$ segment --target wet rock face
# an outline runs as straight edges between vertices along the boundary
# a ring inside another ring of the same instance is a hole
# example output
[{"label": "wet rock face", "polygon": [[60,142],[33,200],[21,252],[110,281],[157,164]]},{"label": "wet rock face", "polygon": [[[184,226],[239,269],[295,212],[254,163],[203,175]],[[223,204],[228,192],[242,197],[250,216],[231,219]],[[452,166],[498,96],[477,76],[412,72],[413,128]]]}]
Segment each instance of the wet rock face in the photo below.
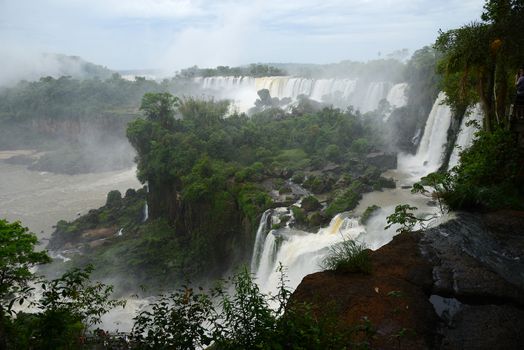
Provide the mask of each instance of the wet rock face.
[{"label": "wet rock face", "polygon": [[[423,253],[433,265],[434,290],[435,294],[452,296],[477,303],[494,301],[500,302],[514,302],[524,305],[524,296],[520,285],[524,280],[522,274],[524,267],[520,262],[520,256],[514,256],[504,248],[500,241],[501,236],[495,239],[484,223],[481,216],[462,213],[456,219],[429,230],[420,241],[420,246]],[[524,252],[520,252],[521,256]]]},{"label": "wet rock face", "polygon": [[292,300],[310,303],[318,314],[335,313],[337,320],[347,327],[361,325],[364,320],[368,320],[374,329],[376,335],[365,340],[356,334],[355,342],[368,341],[371,348],[388,349],[404,349],[431,349],[435,341],[438,318],[426,296],[432,284],[431,265],[425,260],[417,246],[421,234],[406,235],[395,236],[393,242],[371,253],[372,273],[368,275],[336,272],[321,272],[306,276],[293,294]]},{"label": "wet rock face", "polygon": [[523,226],[524,218],[520,213],[500,212],[486,215],[459,213],[456,219],[432,229],[424,235],[419,244],[421,250],[433,266],[433,292],[440,295],[451,297],[460,304],[454,311],[452,317],[441,317],[440,326],[441,342],[440,349],[519,349],[524,341],[524,274],[524,250],[519,248],[524,242]]},{"label": "wet rock face", "polygon": [[330,272],[322,272],[306,276],[293,295],[293,300],[310,302],[319,314],[323,313],[329,299],[336,307],[338,320],[349,327],[359,324],[363,318],[368,319],[376,330],[376,334],[371,341],[371,348],[392,349],[417,349],[520,349],[524,340],[524,216],[523,212],[500,212],[483,215],[459,213],[456,218],[423,233],[397,235],[392,242],[370,254],[373,267],[371,275]]},{"label": "wet rock face", "polygon": [[396,153],[375,152],[377,153],[371,153],[366,156],[368,163],[377,167],[381,169],[395,169],[397,166],[397,157]]}]

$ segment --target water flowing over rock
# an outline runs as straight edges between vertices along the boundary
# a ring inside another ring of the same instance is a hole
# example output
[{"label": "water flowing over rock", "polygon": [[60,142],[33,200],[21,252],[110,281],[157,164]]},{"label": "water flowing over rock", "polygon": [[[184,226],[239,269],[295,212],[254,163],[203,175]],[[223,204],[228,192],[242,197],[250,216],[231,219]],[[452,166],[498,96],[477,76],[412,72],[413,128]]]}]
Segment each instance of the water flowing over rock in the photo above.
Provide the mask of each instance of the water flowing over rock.
[{"label": "water flowing over rock", "polygon": [[459,156],[460,152],[470,147],[474,139],[474,134],[478,129],[473,125],[465,125],[471,121],[475,121],[481,124],[482,126],[483,114],[480,104],[476,104],[474,107],[469,108],[461,123],[459,132],[451,155],[449,161],[448,165],[448,169],[450,169],[457,165],[459,161]]},{"label": "water flowing over rock", "polygon": [[408,84],[406,83],[400,83],[395,85],[394,85],[388,93],[387,98],[386,98],[389,103],[392,107],[399,108],[405,106],[407,103],[407,92]]},{"label": "water flowing over rock", "polygon": [[[442,92],[435,102],[424,131],[423,142],[416,155],[407,155],[399,156],[398,169],[391,175],[399,181],[405,181],[409,188],[405,189],[400,188],[366,194],[362,200],[365,206],[359,205],[352,214],[356,217],[349,217],[349,213],[339,214],[334,217],[328,227],[320,229],[317,233],[310,233],[287,227],[283,229],[269,231],[267,227],[269,221],[264,212],[257,234],[252,263],[252,272],[256,274],[257,281],[263,291],[270,292],[276,290],[279,280],[278,265],[282,264],[286,270],[290,288],[295,288],[303,277],[311,273],[321,270],[320,264],[328,252],[329,247],[345,239],[355,239],[372,249],[377,249],[389,242],[396,233],[394,227],[384,230],[387,216],[393,213],[395,205],[404,200],[419,208],[419,213],[423,215],[438,215],[436,207],[427,205],[428,199],[423,196],[415,196],[410,193],[410,185],[431,171],[435,170],[440,166],[451,118],[451,110],[446,106],[441,104],[444,100],[445,96]],[[367,206],[373,204],[379,205],[383,208],[377,211],[377,215],[364,226],[359,225],[357,216],[363,212]],[[410,166],[405,173],[406,164]],[[259,237],[260,233],[267,238]],[[268,231],[267,236],[263,233]]]},{"label": "water flowing over rock", "polygon": [[316,234],[309,234],[305,232],[287,227],[281,229],[269,231],[265,240],[258,269],[254,270],[258,283],[265,292],[274,292],[278,286],[279,276],[278,267],[280,263],[286,268],[289,287],[294,288],[298,285],[303,276],[321,270],[320,264],[329,247],[345,239],[356,239],[364,229],[359,225],[358,220],[339,214],[332,219],[328,227],[320,229]]},{"label": "water flowing over rock", "polygon": [[242,112],[254,106],[254,102],[257,98],[257,91],[264,89],[269,90],[271,96],[281,99],[290,98],[295,102],[301,94],[319,102],[324,101],[343,108],[350,105],[364,113],[371,111],[377,108],[382,99],[388,99],[391,106],[400,107],[405,104],[405,92],[407,84],[403,83],[392,86],[390,82],[365,82],[354,79],[314,79],[284,76],[255,78],[251,77],[204,77],[195,78],[195,82],[201,85],[203,89],[218,98],[231,98]]},{"label": "water flowing over rock", "polygon": [[270,218],[272,211],[271,209],[267,209],[263,214],[260,221],[259,226],[257,230],[253,252],[252,256],[251,265],[251,271],[257,271],[259,264],[267,233],[268,229],[268,221]]},{"label": "water flowing over rock", "polygon": [[143,216],[143,222],[146,222],[148,220],[149,216],[149,209],[147,201],[146,201],[144,205]]},{"label": "water flowing over rock", "polygon": [[423,135],[418,148],[417,152],[414,156],[410,155],[401,155],[399,158],[399,168],[407,171],[411,173],[414,178],[419,178],[437,170],[442,165],[443,155],[447,141],[447,135],[451,122],[452,113],[450,107],[444,104],[446,96],[442,91],[438,96],[427,119]]}]

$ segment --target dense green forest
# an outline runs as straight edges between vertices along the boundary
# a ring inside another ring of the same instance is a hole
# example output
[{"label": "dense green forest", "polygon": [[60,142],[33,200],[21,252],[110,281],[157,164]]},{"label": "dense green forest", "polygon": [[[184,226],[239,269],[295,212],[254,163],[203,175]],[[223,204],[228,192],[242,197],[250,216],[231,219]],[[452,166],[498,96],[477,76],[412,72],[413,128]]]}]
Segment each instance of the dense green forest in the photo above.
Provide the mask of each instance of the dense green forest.
[{"label": "dense green forest", "polygon": [[524,209],[524,154],[515,127],[517,120],[511,119],[510,106],[515,100],[515,74],[524,61],[524,37],[521,33],[524,29],[524,2],[516,0],[511,1],[486,1],[481,20],[440,34],[434,46],[441,54],[437,69],[442,76],[441,86],[447,97],[447,102],[456,113],[464,113],[466,107],[479,102],[483,112],[483,122],[471,147],[461,153],[461,163],[453,169],[428,176],[422,183],[432,186],[443,198],[451,209],[482,210],[505,209]]},{"label": "dense green forest", "polygon": [[[297,199],[290,185],[299,185],[311,192],[302,206],[293,208],[296,226],[315,231],[337,213],[355,208],[363,193],[395,185],[380,174],[395,165],[384,151],[392,138],[386,129],[377,127],[383,121],[380,112],[370,112],[365,119],[353,111],[325,107],[303,97],[290,112],[266,104],[260,94],[259,111],[251,116],[229,113],[229,102],[178,97],[170,93],[179,82],[175,80],[158,83],[141,79],[129,83],[116,75],[106,81],[44,78],[37,82],[21,82],[16,88],[3,90],[0,102],[0,123],[16,128],[39,119],[59,120],[99,118],[119,119],[118,128],[127,123],[126,135],[137,154],[138,179],[146,186],[138,191],[110,192],[105,205],[72,222],[60,221],[50,242],[50,248],[68,248],[82,252],[61,267],[71,269],[51,280],[37,278],[32,268],[51,261],[45,252],[35,252],[36,237],[20,224],[0,220],[0,348],[65,349],[79,347],[88,327],[99,323],[101,315],[123,303],[110,297],[113,287],[91,281],[91,276],[119,278],[120,294],[148,287],[148,293],[182,287],[152,304],[152,312],[143,312],[135,319],[134,340],[137,348],[191,348],[215,343],[217,349],[254,348],[336,348],[369,348],[374,329],[366,320],[350,329],[340,329],[335,320],[315,318],[308,305],[290,305],[283,273],[281,287],[274,300],[279,309],[272,310],[247,271],[237,274],[232,281],[208,294],[180,284],[186,277],[195,280],[219,277],[250,258],[255,228],[262,212],[268,208],[291,204]],[[471,148],[462,152],[459,165],[449,171],[443,170],[423,178],[413,189],[422,193],[432,186],[435,197],[456,210],[523,209],[524,173],[522,148],[518,145],[507,110],[511,100],[515,67],[522,63],[523,1],[487,1],[481,21],[439,35],[435,47],[419,50],[407,64],[411,84],[410,103],[394,112],[390,123],[412,135],[439,88],[443,88],[457,116],[470,105],[480,101],[486,117]],[[24,305],[35,281],[42,287],[42,296],[35,301],[37,312],[15,314],[14,304]],[[149,219],[144,222],[144,203],[149,205]],[[215,309],[210,296],[217,297],[221,304]],[[437,61],[441,76],[436,76],[432,69]],[[414,108],[416,100],[430,101]],[[232,295],[225,292],[231,286]]]},{"label": "dense green forest", "polygon": [[[83,265],[91,263],[98,267],[100,276],[125,275],[126,290],[142,284],[159,287],[158,282],[174,286],[183,278],[219,277],[223,272],[250,257],[255,232],[261,213],[269,207],[290,205],[298,199],[290,188],[289,177],[326,203],[323,211],[316,198],[311,197],[312,204],[294,208],[295,225],[311,231],[327,223],[336,213],[355,208],[363,193],[393,186],[393,182],[380,176],[386,167],[395,167],[395,156],[376,152],[383,144],[372,119],[365,121],[350,112],[331,108],[316,109],[306,100],[302,100],[293,112],[287,113],[279,109],[270,109],[249,117],[243,114],[227,115],[228,103],[224,101],[180,99],[168,93],[148,93],[143,98],[141,108],[145,116],[130,123],[127,132],[130,142],[138,152],[138,178],[147,185],[147,201],[149,208],[149,220],[142,224],[144,192],[110,195],[106,206],[70,223],[60,222],[49,245],[55,249],[68,243],[82,246],[89,254],[73,258],[74,262]],[[102,246],[93,248],[82,233],[102,228],[112,228],[111,237]],[[121,237],[113,235],[122,226],[125,234]]]},{"label": "dense green forest", "polygon": [[[112,298],[113,287],[92,280],[93,267],[89,266],[84,269],[71,269],[55,279],[49,280],[35,274],[33,268],[51,261],[46,252],[34,252],[36,237],[18,222],[11,223],[0,219],[0,247],[2,254],[0,269],[0,349],[71,349],[92,348],[115,349],[193,349],[209,346],[220,349],[249,349],[260,346],[264,348],[302,348],[315,349],[338,348],[353,344],[359,347],[368,348],[374,333],[371,325],[364,320],[350,329],[343,327],[327,314],[319,317],[315,315],[308,304],[290,301],[291,292],[286,286],[285,269],[281,270],[281,283],[277,294],[273,296],[262,294],[248,271],[244,269],[207,291],[186,286],[159,297],[146,308],[135,315],[132,331],[125,335],[110,335],[98,327],[101,322],[101,317],[113,309],[125,306],[125,300]],[[33,306],[35,311],[17,311],[15,307],[29,304]],[[35,284],[41,289],[37,298],[31,295],[35,290]]]},{"label": "dense green forest", "polygon": [[184,69],[177,73],[177,76],[184,78],[204,77],[223,76],[243,76],[254,77],[277,76],[283,76],[287,75],[285,71],[271,65],[261,64],[252,64],[248,66],[233,67],[225,66],[218,66],[215,68],[200,68],[196,66]]},{"label": "dense green forest", "polygon": [[22,156],[9,160],[14,163],[25,164],[31,169],[73,174],[124,168],[132,166],[134,154],[125,137],[125,131],[127,123],[137,118],[141,98],[147,92],[158,92],[175,90],[190,89],[192,82],[185,80],[166,80],[160,83],[139,77],[134,81],[127,81],[116,73],[107,79],[81,79],[69,77],[52,78],[44,77],[37,81],[31,82],[23,81],[12,87],[0,89],[0,149],[33,149],[46,152],[45,155],[37,158]]},{"label": "dense green forest", "polygon": [[[180,96],[200,96],[206,92],[191,78],[198,76],[235,75],[260,76],[283,75],[283,71],[270,65],[259,64],[243,67],[219,67],[212,69],[189,68],[171,79],[165,79],[159,82],[138,77],[133,81],[126,80],[116,73],[107,78],[93,78],[83,79],[66,76],[58,78],[44,77],[37,81],[21,81],[16,86],[0,88],[0,149],[35,149],[46,153],[42,156],[21,156],[10,159],[12,163],[28,165],[30,169],[74,174],[123,168],[133,165],[133,153],[125,136],[125,130],[128,123],[140,116],[139,109],[141,98],[146,93],[168,92]],[[367,80],[407,81],[411,85],[410,102],[403,110],[395,111],[388,127],[390,137],[402,149],[408,150],[414,146],[407,141],[417,128],[422,127],[437,90],[433,81],[435,76],[433,70],[437,54],[427,47],[415,53],[407,64],[394,60],[376,60],[365,64],[354,62],[338,64],[343,72]],[[272,107],[262,98],[250,113],[254,113]],[[315,66],[318,74],[331,72],[331,65]],[[299,73],[301,64],[288,67]],[[275,107],[282,106],[291,101],[280,101]],[[412,107],[418,104],[426,107]],[[312,74],[301,72],[308,76]]]}]

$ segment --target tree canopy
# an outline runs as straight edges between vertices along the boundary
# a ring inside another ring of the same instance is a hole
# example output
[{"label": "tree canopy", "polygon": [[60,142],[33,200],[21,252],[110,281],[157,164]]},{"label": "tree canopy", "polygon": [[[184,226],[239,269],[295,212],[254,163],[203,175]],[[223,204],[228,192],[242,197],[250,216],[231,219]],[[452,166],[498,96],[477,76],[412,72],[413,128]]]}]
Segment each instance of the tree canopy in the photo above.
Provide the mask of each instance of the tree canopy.
[{"label": "tree canopy", "polygon": [[497,126],[507,124],[507,109],[512,97],[511,93],[514,89],[514,75],[516,71],[524,62],[524,34],[524,0],[487,0],[480,20],[446,32],[441,32],[435,44],[435,48],[443,53],[439,66],[440,72],[444,74],[443,87],[453,108],[459,110],[474,102],[480,102],[485,115],[484,128],[489,132]]},{"label": "tree canopy", "polygon": [[35,253],[34,248],[37,242],[37,237],[19,222],[10,223],[1,218],[0,223],[0,312],[9,311],[12,305],[13,301],[23,297],[23,292],[30,281],[34,279],[34,275],[30,270],[33,266],[49,262],[50,258],[45,251]]}]

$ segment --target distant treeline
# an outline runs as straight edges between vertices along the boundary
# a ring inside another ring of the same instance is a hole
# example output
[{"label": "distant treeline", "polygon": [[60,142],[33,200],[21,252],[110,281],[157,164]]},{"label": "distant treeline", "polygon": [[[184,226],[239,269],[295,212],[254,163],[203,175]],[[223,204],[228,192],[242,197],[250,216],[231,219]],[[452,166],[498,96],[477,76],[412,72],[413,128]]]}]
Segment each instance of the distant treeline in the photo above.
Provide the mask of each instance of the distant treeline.
[{"label": "distant treeline", "polygon": [[249,76],[254,77],[277,76],[284,76],[288,74],[282,69],[270,65],[262,64],[252,64],[248,66],[233,67],[225,66],[218,66],[215,68],[200,68],[195,66],[184,69],[180,71],[179,76],[185,78],[203,77],[224,76]]},{"label": "distant treeline", "polygon": [[89,118],[101,113],[107,113],[118,114],[118,111],[137,110],[142,95],[148,91],[158,91],[162,89],[156,82],[143,79],[138,79],[133,82],[125,80],[115,73],[111,78],[106,80],[92,79],[82,80],[69,77],[61,77],[57,79],[50,77],[43,77],[39,81],[31,82],[23,81],[14,87],[0,91],[0,120],[8,121],[38,119],[42,118],[57,119],[65,118],[70,119]]}]

